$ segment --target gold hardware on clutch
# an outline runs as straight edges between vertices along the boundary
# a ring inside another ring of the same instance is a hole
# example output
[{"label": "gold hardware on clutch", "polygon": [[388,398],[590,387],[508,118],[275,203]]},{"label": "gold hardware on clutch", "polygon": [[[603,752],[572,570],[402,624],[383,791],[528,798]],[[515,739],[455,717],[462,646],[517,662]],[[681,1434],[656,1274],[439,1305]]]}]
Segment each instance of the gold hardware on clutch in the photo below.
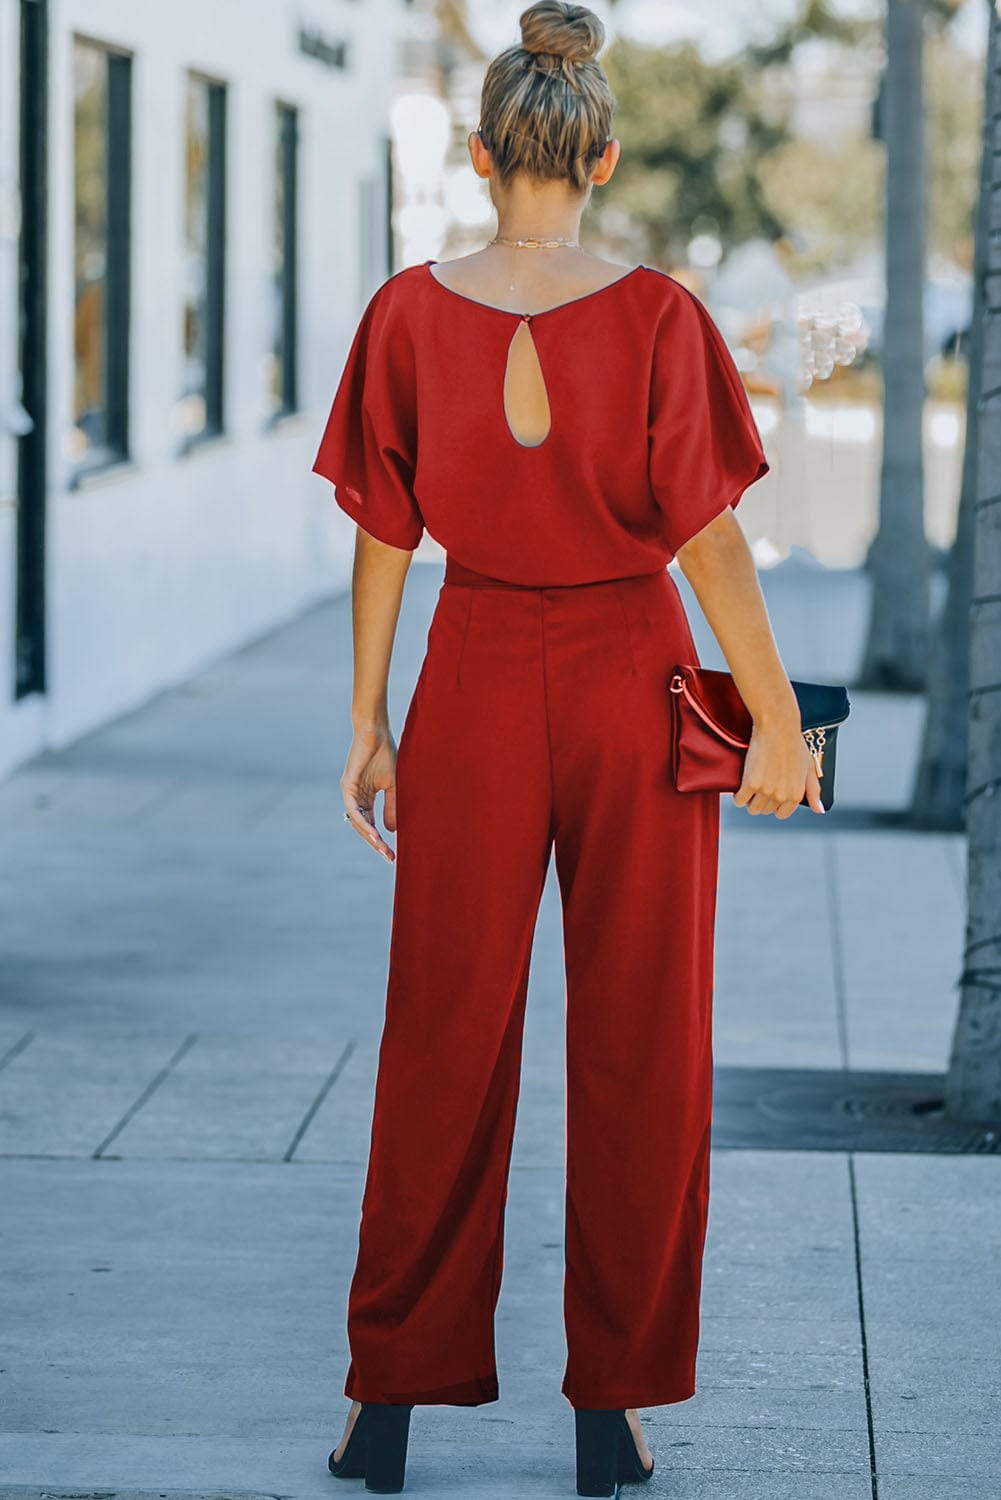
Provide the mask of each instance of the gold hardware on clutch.
[{"label": "gold hardware on clutch", "polygon": [[826,739],[826,729],[833,726],[818,726],[803,731],[803,735],[813,758],[818,778],[823,777],[823,758]]}]

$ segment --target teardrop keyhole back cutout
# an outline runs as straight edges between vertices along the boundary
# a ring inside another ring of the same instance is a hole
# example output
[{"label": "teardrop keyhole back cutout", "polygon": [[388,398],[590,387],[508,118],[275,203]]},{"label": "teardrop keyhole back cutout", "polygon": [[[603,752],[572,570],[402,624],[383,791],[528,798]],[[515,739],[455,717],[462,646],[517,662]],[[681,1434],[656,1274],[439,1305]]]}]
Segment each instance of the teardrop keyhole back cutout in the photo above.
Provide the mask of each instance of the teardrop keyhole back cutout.
[{"label": "teardrop keyhole back cutout", "polygon": [[503,389],[504,414],[511,434],[522,447],[537,447],[546,440],[551,426],[551,414],[546,384],[528,320],[519,321],[508,347]]}]

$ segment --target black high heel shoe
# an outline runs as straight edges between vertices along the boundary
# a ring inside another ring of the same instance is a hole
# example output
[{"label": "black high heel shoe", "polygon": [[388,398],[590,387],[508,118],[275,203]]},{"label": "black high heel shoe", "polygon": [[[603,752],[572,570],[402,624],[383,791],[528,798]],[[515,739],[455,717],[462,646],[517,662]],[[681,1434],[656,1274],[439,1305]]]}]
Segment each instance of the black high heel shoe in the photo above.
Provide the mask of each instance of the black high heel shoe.
[{"label": "black high heel shoe", "polygon": [[579,1496],[616,1496],[619,1483],[637,1483],[649,1481],[653,1473],[654,1465],[647,1469],[642,1462],[624,1409],[575,1409],[577,1492]]},{"label": "black high heel shoe", "polygon": [[367,1491],[382,1494],[400,1493],[404,1487],[409,1429],[413,1406],[407,1405],[363,1402],[340,1460],[335,1460],[336,1446],[328,1457],[328,1470],[337,1478],[365,1478]]}]

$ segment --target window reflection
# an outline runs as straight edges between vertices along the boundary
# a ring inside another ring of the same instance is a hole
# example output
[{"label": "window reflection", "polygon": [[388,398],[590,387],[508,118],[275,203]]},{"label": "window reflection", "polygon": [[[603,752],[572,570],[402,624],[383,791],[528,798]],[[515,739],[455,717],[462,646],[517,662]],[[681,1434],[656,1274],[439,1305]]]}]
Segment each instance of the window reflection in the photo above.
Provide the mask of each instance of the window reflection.
[{"label": "window reflection", "polygon": [[185,110],[185,161],[183,275],[183,366],[180,423],[183,436],[190,441],[222,430],[222,344],[223,332],[224,198],[225,92],[223,86],[194,76],[188,79]]},{"label": "window reflection", "polygon": [[82,448],[104,442],[106,430],[104,403],[105,341],[104,324],[107,223],[107,77],[105,57],[97,48],[76,42],[74,63],[75,117],[75,396],[74,414]]},{"label": "window reflection", "polygon": [[70,437],[70,457],[80,464],[113,461],[126,453],[129,239],[129,115],[130,59],[89,42],[75,38],[73,57],[74,121],[74,345],[73,428]]},{"label": "window reflection", "polygon": [[276,108],[276,125],[273,164],[273,226],[271,294],[273,331],[270,362],[269,396],[273,416],[296,410],[296,313],[296,261],[297,245],[296,228],[298,115],[295,109],[279,103]]}]

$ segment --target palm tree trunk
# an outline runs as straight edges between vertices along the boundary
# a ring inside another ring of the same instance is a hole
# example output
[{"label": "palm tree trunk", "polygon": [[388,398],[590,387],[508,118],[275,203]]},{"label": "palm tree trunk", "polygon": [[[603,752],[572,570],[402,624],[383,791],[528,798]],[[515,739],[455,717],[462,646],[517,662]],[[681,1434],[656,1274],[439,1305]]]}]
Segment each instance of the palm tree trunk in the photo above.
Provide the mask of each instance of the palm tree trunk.
[{"label": "palm tree trunk", "polygon": [[974,509],[974,574],[970,618],[969,756],[966,801],[968,848],[967,881],[968,908],[959,1007],[946,1082],[945,1113],[954,1119],[1001,1121],[1001,233],[1001,26],[996,3],[991,5],[984,121],[984,150],[990,157],[986,244],[978,271],[982,327],[977,476]]},{"label": "palm tree trunk", "polygon": [[968,762],[969,614],[973,580],[974,531],[984,319],[984,294],[992,159],[985,131],[978,196],[975,211],[973,302],[967,350],[967,391],[964,453],[956,533],[948,562],[947,595],[930,650],[928,704],[918,768],[908,814],[912,826],[962,831],[965,825],[964,797]]},{"label": "palm tree trunk", "polygon": [[879,528],[865,562],[871,575],[872,601],[867,640],[857,686],[868,688],[919,692],[925,686],[930,604],[930,551],[924,529],[922,427],[924,396],[923,302],[925,267],[925,185],[922,69],[924,0],[887,0],[886,127],[886,307],[883,346],[884,417]]}]

